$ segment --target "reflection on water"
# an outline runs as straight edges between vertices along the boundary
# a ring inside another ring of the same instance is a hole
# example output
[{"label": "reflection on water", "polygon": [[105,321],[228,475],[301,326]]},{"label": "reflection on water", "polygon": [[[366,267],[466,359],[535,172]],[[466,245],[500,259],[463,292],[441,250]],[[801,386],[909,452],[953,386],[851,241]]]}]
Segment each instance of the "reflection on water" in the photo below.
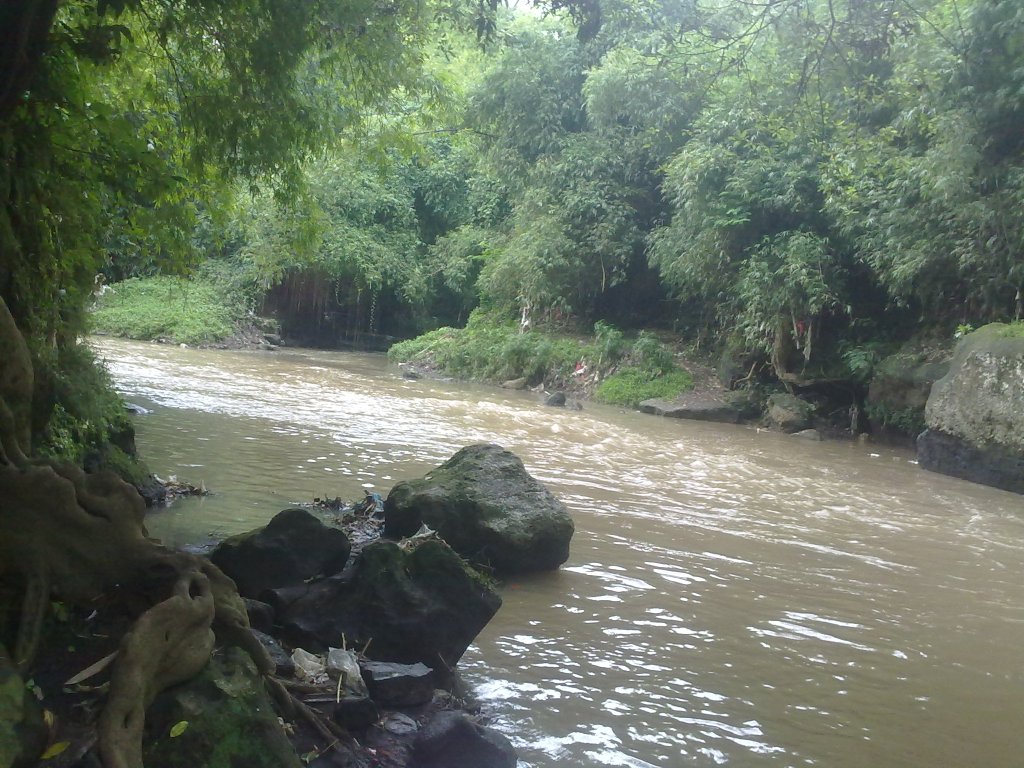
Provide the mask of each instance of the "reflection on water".
[{"label": "reflection on water", "polygon": [[1024,750],[1024,501],[1022,497],[922,472],[905,452],[846,444],[822,444],[741,427],[680,422],[590,406],[582,413],[543,408],[533,395],[462,384],[405,380],[379,356],[318,352],[230,353],[103,341],[97,343],[125,395],[155,410],[137,421],[139,444],[155,471],[205,483],[217,494],[150,515],[150,531],[172,543],[185,544],[248,530],[291,502],[326,496],[356,499],[366,486],[385,492],[398,480],[420,476],[466,443],[492,440],[509,448],[572,509],[577,530],[569,563],[558,572],[512,581],[503,588],[504,606],[461,662],[463,673],[530,766],[907,766],[1020,765]]}]

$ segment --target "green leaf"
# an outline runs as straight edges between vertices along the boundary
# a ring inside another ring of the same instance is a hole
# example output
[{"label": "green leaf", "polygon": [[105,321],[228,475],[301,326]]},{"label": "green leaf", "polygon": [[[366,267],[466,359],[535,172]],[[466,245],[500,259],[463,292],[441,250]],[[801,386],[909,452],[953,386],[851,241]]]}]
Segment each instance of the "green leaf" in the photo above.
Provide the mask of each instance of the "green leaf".
[{"label": "green leaf", "polygon": [[63,753],[70,745],[70,741],[61,741],[53,744],[44,752],[40,759],[43,760],[49,760]]}]

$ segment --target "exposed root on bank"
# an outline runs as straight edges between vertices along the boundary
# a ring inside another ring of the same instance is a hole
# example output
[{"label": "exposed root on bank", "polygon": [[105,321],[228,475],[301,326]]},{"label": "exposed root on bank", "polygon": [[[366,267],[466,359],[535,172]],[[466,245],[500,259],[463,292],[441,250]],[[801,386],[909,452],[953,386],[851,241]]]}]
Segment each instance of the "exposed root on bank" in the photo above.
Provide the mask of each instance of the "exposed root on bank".
[{"label": "exposed root on bank", "polygon": [[105,596],[116,593],[135,622],[124,636],[112,666],[110,688],[98,725],[99,751],[105,768],[141,768],[145,709],[159,692],[196,675],[208,663],[217,635],[221,641],[244,648],[264,675],[274,670],[269,655],[250,632],[245,607],[232,581],[204,558],[167,549],[148,537],[143,522],[145,505],[135,488],[108,471],[88,475],[74,465],[29,460],[26,397],[31,398],[32,373],[25,343],[0,299],[0,431],[0,580],[20,586],[23,594],[15,647],[15,662],[22,671],[28,669],[39,647],[43,625],[52,598],[87,608]]}]

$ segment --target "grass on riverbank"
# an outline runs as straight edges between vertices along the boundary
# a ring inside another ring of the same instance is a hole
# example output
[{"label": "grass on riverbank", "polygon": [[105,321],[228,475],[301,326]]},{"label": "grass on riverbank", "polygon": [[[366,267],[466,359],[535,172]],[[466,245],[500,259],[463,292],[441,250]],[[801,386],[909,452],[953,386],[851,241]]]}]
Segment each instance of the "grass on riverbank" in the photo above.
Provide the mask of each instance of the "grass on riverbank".
[{"label": "grass on riverbank", "polygon": [[392,346],[388,353],[391,361],[411,363],[457,377],[498,383],[523,378],[529,386],[541,385],[550,390],[566,390],[612,404],[634,407],[643,400],[656,397],[672,398],[694,386],[692,377],[675,363],[673,354],[652,335],[643,332],[629,341],[621,331],[605,323],[596,323],[594,337],[582,337],[537,330],[522,332],[514,321],[474,312],[464,329],[442,328]]},{"label": "grass on riverbank", "polygon": [[92,314],[92,327],[95,332],[141,340],[163,339],[176,343],[194,344],[212,343],[231,336],[235,331],[237,322],[244,314],[244,306],[240,298],[221,288],[213,282],[166,276],[130,279],[113,285],[98,299]]}]

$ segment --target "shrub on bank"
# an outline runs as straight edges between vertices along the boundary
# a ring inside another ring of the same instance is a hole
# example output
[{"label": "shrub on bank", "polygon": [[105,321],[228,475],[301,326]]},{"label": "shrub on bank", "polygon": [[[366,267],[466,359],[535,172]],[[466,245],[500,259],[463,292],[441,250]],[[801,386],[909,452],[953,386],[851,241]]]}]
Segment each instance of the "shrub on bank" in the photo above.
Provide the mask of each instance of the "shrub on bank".
[{"label": "shrub on bank", "polygon": [[239,300],[213,283],[170,276],[158,276],[149,278],[133,278],[113,285],[103,295],[98,297],[92,313],[92,327],[95,332],[141,340],[164,339],[177,343],[195,344],[215,342],[234,334],[236,320],[243,316],[244,311]]},{"label": "shrub on bank", "polygon": [[613,374],[599,384],[594,394],[596,400],[610,404],[636,408],[642,401],[655,398],[664,399],[671,399],[692,388],[694,382],[689,373],[679,368],[667,373],[657,374],[639,367],[628,367]]},{"label": "shrub on bank", "polygon": [[[603,402],[634,407],[642,400],[656,397],[671,398],[692,387],[692,377],[676,365],[671,351],[650,333],[642,332],[630,343],[621,331],[606,323],[598,322],[591,339],[552,334],[536,330],[521,332],[517,323],[475,312],[464,329],[442,328],[392,346],[388,354],[394,362],[411,362],[435,368],[444,373],[464,378],[499,382],[524,377],[531,386],[543,383],[551,387],[584,386],[584,382],[607,377],[597,388],[594,396]],[[578,365],[586,367],[587,374],[579,378],[573,375]]]},{"label": "shrub on bank", "polygon": [[521,333],[517,325],[475,311],[464,329],[442,328],[392,346],[387,354],[394,362],[413,362],[434,367],[445,373],[463,378],[494,381],[524,378],[532,385],[570,376],[577,362],[593,355],[593,349],[581,340],[534,331]]}]

